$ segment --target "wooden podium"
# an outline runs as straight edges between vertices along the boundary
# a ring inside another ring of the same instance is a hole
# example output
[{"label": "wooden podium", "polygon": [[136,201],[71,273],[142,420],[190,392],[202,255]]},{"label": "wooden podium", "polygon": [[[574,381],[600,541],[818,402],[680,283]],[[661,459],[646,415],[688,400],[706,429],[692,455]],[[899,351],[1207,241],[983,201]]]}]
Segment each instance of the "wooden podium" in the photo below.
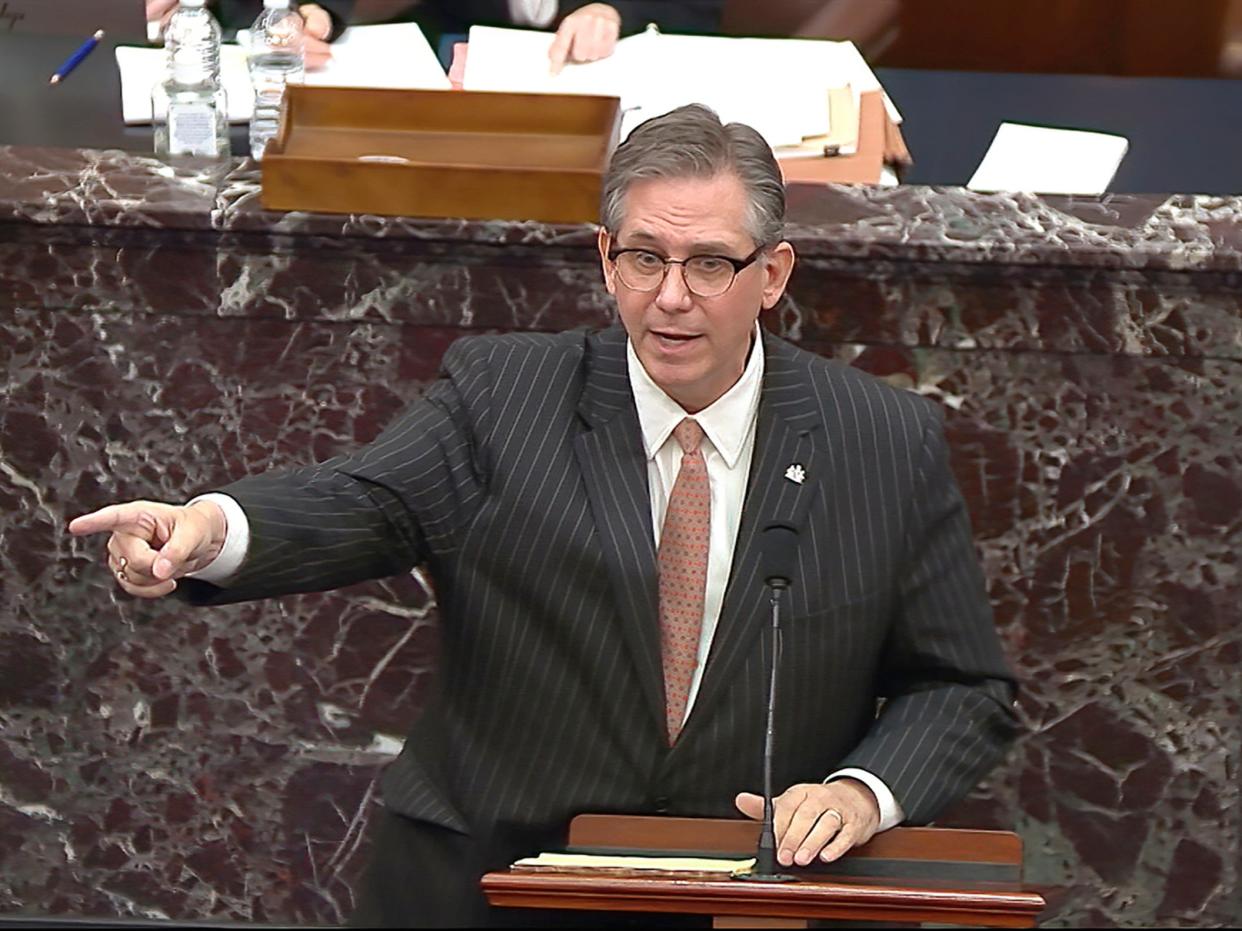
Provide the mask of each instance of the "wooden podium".
[{"label": "wooden podium", "polygon": [[[695,914],[714,916],[714,927],[804,927],[813,919],[1015,927],[1032,927],[1047,904],[1042,890],[1021,883],[1022,841],[1013,833],[933,828],[896,828],[878,836],[834,865],[788,869],[799,881],[781,884],[745,883],[718,874],[609,870],[572,871],[514,868],[484,875],[481,885],[491,905],[505,907]],[[580,815],[571,822],[568,845],[572,852],[629,855],[673,855],[742,858],[754,855],[760,825],[750,821],[632,816]]]}]

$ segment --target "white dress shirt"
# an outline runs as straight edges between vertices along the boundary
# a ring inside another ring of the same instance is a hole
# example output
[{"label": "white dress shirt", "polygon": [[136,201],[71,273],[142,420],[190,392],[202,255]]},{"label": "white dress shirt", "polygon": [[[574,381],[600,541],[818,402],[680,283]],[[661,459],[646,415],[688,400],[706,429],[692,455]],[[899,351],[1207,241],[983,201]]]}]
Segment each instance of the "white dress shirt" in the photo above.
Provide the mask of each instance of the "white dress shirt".
[{"label": "white dress shirt", "polygon": [[541,28],[548,26],[556,16],[558,8],[558,0],[507,0],[511,19],[515,25],[530,26]]},{"label": "white dress shirt", "polygon": [[[752,459],[764,367],[761,334],[757,326],[744,373],[730,389],[708,407],[691,416],[705,432],[701,446],[710,485],[711,509],[709,554],[703,618],[698,653],[685,713],[687,721],[695,702],[727,588]],[[653,381],[627,341],[628,375],[637,410],[647,459],[649,492],[655,543],[658,548],[669,496],[681,468],[682,449],[671,432],[688,414]],[[849,777],[864,783],[874,793],[880,809],[880,831],[900,824],[905,814],[885,782],[869,772],[854,767],[833,772],[825,781]]]},{"label": "white dress shirt", "polygon": [[[692,417],[705,432],[700,446],[709,479],[711,508],[708,566],[700,642],[685,713],[687,719],[695,702],[727,588],[751,463],[764,365],[760,342],[756,339],[742,376],[724,395]],[[628,375],[643,436],[655,543],[658,550],[669,497],[681,467],[683,451],[673,434],[674,428],[688,416],[685,410],[654,383],[627,340]]]},{"label": "white dress shirt", "polygon": [[[709,478],[711,502],[710,543],[703,618],[697,662],[686,707],[687,719],[693,708],[727,588],[752,459],[764,367],[761,335],[757,325],[751,351],[742,377],[715,402],[693,416],[705,433],[701,448]],[[657,549],[670,494],[681,467],[682,450],[671,432],[688,414],[651,379],[627,341],[628,374],[638,414],[647,462],[652,521]],[[227,524],[225,543],[215,561],[190,576],[223,586],[243,562],[249,542],[248,520],[239,504],[226,494],[210,493],[192,500],[212,500],[223,509]],[[887,830],[905,819],[901,806],[883,781],[863,769],[847,768],[832,773],[825,781],[851,776],[867,785],[876,797],[881,815],[879,830]]]}]

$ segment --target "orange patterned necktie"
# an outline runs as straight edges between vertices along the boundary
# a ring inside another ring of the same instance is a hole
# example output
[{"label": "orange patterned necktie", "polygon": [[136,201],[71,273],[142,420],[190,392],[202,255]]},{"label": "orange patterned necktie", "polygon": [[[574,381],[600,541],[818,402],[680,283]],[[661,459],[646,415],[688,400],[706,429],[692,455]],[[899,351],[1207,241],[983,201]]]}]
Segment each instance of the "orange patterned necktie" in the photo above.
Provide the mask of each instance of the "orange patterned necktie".
[{"label": "orange patterned necktie", "polygon": [[681,729],[697,660],[703,617],[708,562],[711,508],[709,479],[700,446],[704,433],[696,421],[686,418],[674,429],[673,434],[683,450],[681,468],[670,495],[658,552],[659,604],[668,737],[670,746],[675,743]]}]

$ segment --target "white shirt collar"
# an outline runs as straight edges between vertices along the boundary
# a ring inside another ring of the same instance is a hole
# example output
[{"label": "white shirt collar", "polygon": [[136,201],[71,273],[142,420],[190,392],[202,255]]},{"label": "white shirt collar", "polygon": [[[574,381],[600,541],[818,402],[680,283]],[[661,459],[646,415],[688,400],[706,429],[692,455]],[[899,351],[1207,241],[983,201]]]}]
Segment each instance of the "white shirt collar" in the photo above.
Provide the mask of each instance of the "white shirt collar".
[{"label": "white shirt collar", "polygon": [[735,467],[757,413],[764,369],[764,355],[760,328],[756,322],[750,355],[742,376],[727,392],[698,414],[690,415],[655,383],[642,365],[627,337],[627,362],[628,374],[638,413],[647,458],[652,460],[678,424],[689,415],[697,421],[712,444],[730,469]]}]

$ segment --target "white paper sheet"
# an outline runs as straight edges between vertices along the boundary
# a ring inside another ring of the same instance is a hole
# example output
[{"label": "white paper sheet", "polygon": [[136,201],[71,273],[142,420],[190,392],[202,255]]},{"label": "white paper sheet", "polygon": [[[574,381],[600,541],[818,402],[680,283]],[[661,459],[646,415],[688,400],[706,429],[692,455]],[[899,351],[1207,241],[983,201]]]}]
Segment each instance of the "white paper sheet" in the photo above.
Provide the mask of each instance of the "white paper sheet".
[{"label": "white paper sheet", "polygon": [[332,59],[322,70],[307,72],[307,83],[322,86],[367,87],[409,89],[451,89],[451,84],[433,49],[416,23],[349,27],[332,46]]},{"label": "white paper sheet", "polygon": [[755,858],[737,859],[694,857],[609,855],[574,854],[545,852],[536,856],[517,860],[512,866],[566,870],[615,869],[675,872],[718,873],[729,875],[749,871],[754,868]]},{"label": "white paper sheet", "polygon": [[1124,137],[1089,131],[1058,129],[1006,122],[1002,124],[977,170],[966,186],[976,191],[1016,191],[1046,194],[1072,194],[1097,195],[1105,192],[1128,148],[1128,142]]},{"label": "white paper sheet", "polygon": [[672,35],[650,30],[621,40],[612,56],[599,62],[567,65],[559,75],[551,75],[546,54],[553,38],[551,33],[475,26],[471,29],[463,86],[470,90],[603,94],[620,98],[623,110],[622,137],[642,121],[694,101],[713,107],[724,121],[739,121],[754,126],[773,147],[799,144],[803,138],[829,133],[828,90],[850,85],[856,94],[881,88],[877,79],[852,43],[823,40],[761,39]]},{"label": "white paper sheet", "polygon": [[[319,86],[368,87],[411,89],[451,89],[448,79],[418,24],[405,24],[350,27],[333,46],[333,58],[324,69],[306,72],[306,84]],[[128,124],[152,122],[150,89],[163,75],[165,56],[164,49],[117,46],[116,57],[121,76],[123,119]],[[244,46],[230,44],[222,47],[221,64],[222,78],[227,96],[230,122],[247,122],[252,115],[253,101]]]},{"label": "white paper sheet", "polygon": [[465,90],[599,95],[620,97],[624,108],[630,99],[643,97],[645,87],[641,79],[633,80],[635,69],[650,41],[645,33],[622,40],[612,56],[592,63],[569,63],[556,75],[551,72],[548,55],[555,33],[538,31],[476,26],[470,30],[463,86]]},{"label": "white paper sheet", "polygon": [[[150,123],[152,119],[151,91],[156,82],[163,78],[165,66],[164,49],[127,46],[117,46],[114,52],[121,76],[122,116],[126,124]],[[230,121],[249,121],[252,111],[251,93],[245,51],[235,45],[224,45],[221,50],[221,72],[229,108]]]}]

